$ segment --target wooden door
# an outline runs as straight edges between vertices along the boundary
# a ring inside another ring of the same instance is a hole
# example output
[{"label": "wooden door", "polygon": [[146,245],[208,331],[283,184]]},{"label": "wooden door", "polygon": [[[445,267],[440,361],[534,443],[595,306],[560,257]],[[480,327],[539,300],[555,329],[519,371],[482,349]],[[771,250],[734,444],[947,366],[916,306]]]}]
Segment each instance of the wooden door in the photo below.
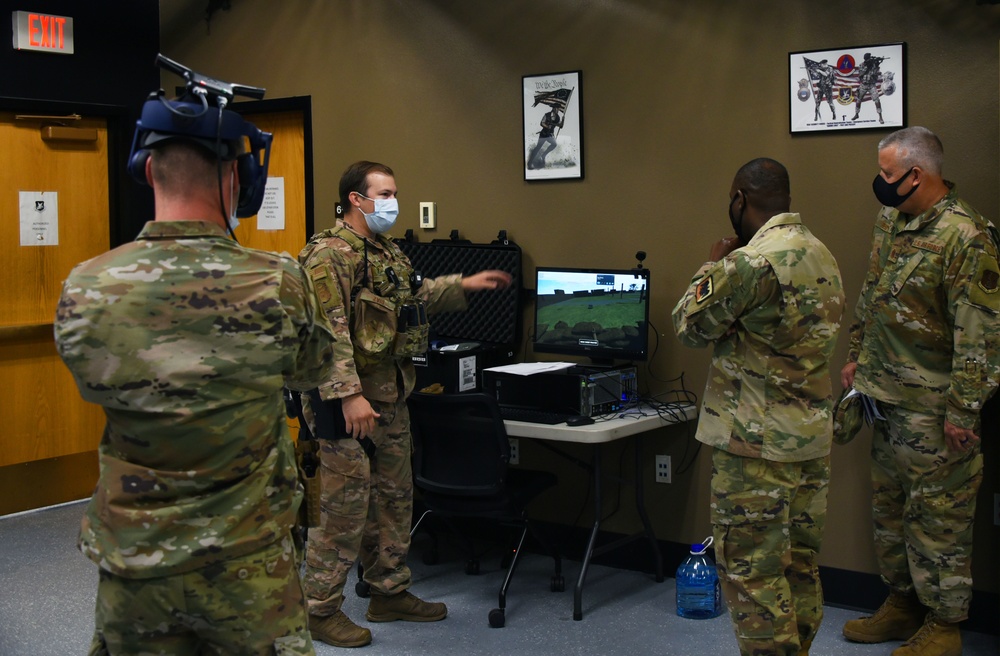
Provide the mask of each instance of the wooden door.
[{"label": "wooden door", "polygon": [[[285,226],[280,230],[263,230],[258,227],[257,216],[242,220],[235,233],[239,242],[249,247],[276,252],[284,252],[296,258],[310,236],[313,226],[309,196],[312,190],[311,179],[311,152],[307,138],[310,133],[308,106],[278,111],[258,112],[253,109],[257,103],[242,103],[239,108],[244,117],[262,130],[273,134],[272,150],[268,173],[269,179],[281,178],[283,182],[283,196],[280,200],[284,208]],[[298,420],[290,417],[288,421],[293,440],[298,438]]]},{"label": "wooden door", "polygon": [[[107,122],[101,118],[86,118],[73,122],[72,127],[92,133],[93,140],[42,140],[46,120],[17,118],[11,113],[0,113],[0,137],[5,161],[0,167],[0,294],[0,458],[0,515],[89,496],[97,479],[96,452],[105,421],[101,408],[82,402],[73,379],[55,351],[52,324],[62,282],[75,264],[108,250],[110,244]],[[57,243],[22,245],[20,192],[45,192],[45,199],[57,201]]]},{"label": "wooden door", "polygon": [[244,113],[244,117],[262,130],[274,134],[268,173],[269,179],[282,178],[284,192],[282,201],[285,217],[285,227],[280,230],[262,230],[258,228],[256,216],[242,221],[235,233],[240,243],[253,248],[277,252],[285,252],[296,258],[310,236],[307,231],[305,132],[305,120],[301,110],[263,113]]}]

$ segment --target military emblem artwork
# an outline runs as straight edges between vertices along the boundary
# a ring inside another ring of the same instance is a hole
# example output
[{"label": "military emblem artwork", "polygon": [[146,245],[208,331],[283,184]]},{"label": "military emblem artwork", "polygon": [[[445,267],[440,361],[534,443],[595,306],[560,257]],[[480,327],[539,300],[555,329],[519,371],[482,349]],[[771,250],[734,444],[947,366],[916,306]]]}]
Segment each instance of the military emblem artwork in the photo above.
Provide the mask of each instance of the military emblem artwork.
[{"label": "military emblem artwork", "polygon": [[801,132],[901,127],[905,125],[905,104],[903,95],[905,43],[884,45],[852,47],[838,50],[798,52],[789,54],[790,112],[790,133]]}]

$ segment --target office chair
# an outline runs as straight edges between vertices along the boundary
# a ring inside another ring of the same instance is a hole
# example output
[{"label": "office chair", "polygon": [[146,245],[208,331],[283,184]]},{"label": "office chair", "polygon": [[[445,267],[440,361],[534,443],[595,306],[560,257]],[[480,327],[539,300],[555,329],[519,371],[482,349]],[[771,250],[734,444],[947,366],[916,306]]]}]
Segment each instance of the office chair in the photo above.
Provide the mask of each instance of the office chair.
[{"label": "office chair", "polygon": [[428,511],[414,526],[414,532],[425,516],[437,514],[444,518],[481,518],[521,528],[499,595],[499,606],[489,613],[489,626],[499,628],[505,625],[506,596],[529,530],[554,558],[554,573],[550,581],[551,591],[563,591],[565,586],[561,571],[561,557],[528,519],[525,508],[530,501],[557,482],[555,475],[545,472],[508,468],[510,448],[505,428],[495,398],[483,393],[437,394],[414,393],[408,401],[414,447],[413,480]]}]

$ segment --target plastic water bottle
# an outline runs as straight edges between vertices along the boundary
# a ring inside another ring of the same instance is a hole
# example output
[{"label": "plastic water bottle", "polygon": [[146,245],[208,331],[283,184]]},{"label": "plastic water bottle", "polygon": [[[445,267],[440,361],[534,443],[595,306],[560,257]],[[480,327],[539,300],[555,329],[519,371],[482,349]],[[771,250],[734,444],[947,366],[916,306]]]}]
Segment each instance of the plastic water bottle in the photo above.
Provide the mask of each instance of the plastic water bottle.
[{"label": "plastic water bottle", "polygon": [[709,537],[705,542],[691,545],[690,555],[679,566],[676,573],[676,598],[677,614],[682,617],[693,619],[709,619],[719,616],[722,610],[721,591],[715,564],[706,553],[708,547],[712,544],[713,538]]}]

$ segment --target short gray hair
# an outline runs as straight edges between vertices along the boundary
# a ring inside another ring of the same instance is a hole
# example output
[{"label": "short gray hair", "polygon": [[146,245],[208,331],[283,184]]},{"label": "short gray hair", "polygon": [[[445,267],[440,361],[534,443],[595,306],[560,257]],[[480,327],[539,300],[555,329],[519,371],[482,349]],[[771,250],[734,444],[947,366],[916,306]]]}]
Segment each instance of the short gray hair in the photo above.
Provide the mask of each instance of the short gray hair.
[{"label": "short gray hair", "polygon": [[930,173],[940,176],[942,172],[944,155],[942,142],[934,133],[925,127],[915,126],[893,132],[879,142],[878,147],[879,152],[888,147],[893,146],[897,148],[897,156],[901,167],[908,170],[914,166],[918,166]]}]

